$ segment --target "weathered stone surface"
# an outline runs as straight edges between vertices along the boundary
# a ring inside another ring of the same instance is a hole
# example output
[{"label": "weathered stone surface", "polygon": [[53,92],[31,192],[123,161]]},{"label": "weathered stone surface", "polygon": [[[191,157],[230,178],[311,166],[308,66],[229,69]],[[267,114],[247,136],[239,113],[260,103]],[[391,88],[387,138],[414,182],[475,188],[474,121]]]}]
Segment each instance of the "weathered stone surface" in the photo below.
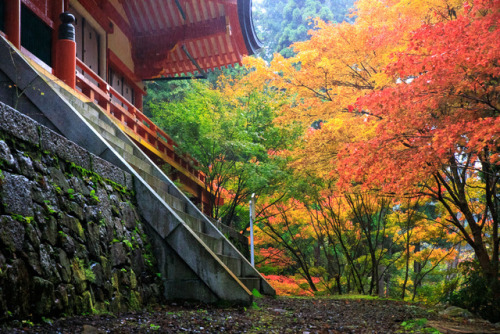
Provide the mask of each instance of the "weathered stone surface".
[{"label": "weathered stone surface", "polygon": [[111,269],[111,264],[109,261],[109,259],[103,256],[101,256],[100,259],[100,263],[101,263],[104,276],[108,278],[108,280],[110,280],[112,272]]},{"label": "weathered stone surface", "polygon": [[101,251],[99,239],[99,225],[95,223],[91,222],[93,223],[88,224],[85,232],[87,237],[86,236],[87,244],[87,248],[89,252],[91,258],[96,259],[97,259],[101,256]]},{"label": "weathered stone surface", "polygon": [[144,258],[142,253],[140,249],[136,249],[131,252],[131,254],[132,268],[134,272],[140,274],[144,272],[145,272],[146,268],[145,267]]},{"label": "weathered stone surface", "polygon": [[62,312],[68,308],[68,294],[66,288],[67,287],[63,285],[59,285],[56,290],[54,294],[55,298],[54,303],[54,307],[57,311]]},{"label": "weathered stone surface", "polygon": [[133,182],[133,178],[131,174],[127,173],[125,173],[125,184],[124,184],[127,188],[128,189],[134,189]]},{"label": "weathered stone surface", "polygon": [[126,202],[120,202],[119,205],[119,210],[123,218],[123,220],[127,229],[132,230],[139,218],[136,211],[133,210],[131,204]]},{"label": "weathered stone surface", "polygon": [[64,174],[61,170],[61,169],[54,167],[50,167],[48,170],[51,180],[50,182],[54,183],[56,187],[56,192],[60,194],[64,193],[68,193],[67,192],[70,187],[65,175]]},{"label": "weathered stone surface", "polygon": [[50,206],[54,207],[58,205],[57,199],[56,190],[50,180],[47,176],[43,176],[37,180],[36,186],[35,184],[32,189],[32,193],[33,201],[45,207]]},{"label": "weathered stone surface", "polygon": [[439,315],[451,317],[471,318],[473,317],[472,313],[465,309],[455,306],[451,306],[440,312],[439,311]]},{"label": "weathered stone surface", "polygon": [[112,220],[114,224],[114,229],[116,233],[116,237],[118,240],[122,240],[124,237],[124,228],[119,217],[117,217]]},{"label": "weathered stone surface", "polygon": [[89,266],[95,276],[94,284],[99,287],[102,287],[104,282],[104,274],[103,269],[100,263],[95,262]]},{"label": "weathered stone surface", "polygon": [[112,222],[112,214],[110,206],[109,198],[108,194],[103,188],[99,188],[96,192],[96,195],[99,199],[99,203],[96,205],[99,211],[101,218],[105,219],[106,222]]},{"label": "weathered stone surface", "polygon": [[21,174],[29,178],[30,179],[34,179],[36,175],[35,169],[34,168],[33,163],[30,157],[26,156],[24,152],[18,152],[16,155],[17,160],[19,164],[19,170]]},{"label": "weathered stone surface", "polygon": [[66,252],[61,249],[59,249],[59,254],[58,256],[59,260],[57,265],[58,269],[59,272],[63,282],[69,283],[71,281],[72,275],[71,264],[66,253]]},{"label": "weathered stone surface", "polygon": [[11,153],[10,149],[5,141],[1,140],[0,141],[0,161],[4,163],[7,167],[10,167],[17,170],[18,168],[18,164]]},{"label": "weathered stone surface", "polygon": [[31,195],[32,182],[24,176],[11,174],[7,172],[3,172],[4,177],[3,180],[0,184],[0,197],[6,213],[32,217],[34,213],[32,208],[33,202]]},{"label": "weathered stone surface", "polygon": [[39,253],[34,251],[29,251],[28,254],[27,264],[28,264],[30,269],[38,275],[40,276],[44,274],[43,273],[39,258]]},{"label": "weathered stone surface", "polygon": [[41,146],[42,150],[47,150],[56,154],[62,159],[76,163],[80,166],[90,171],[90,158],[89,154],[86,150],[74,143],[46,128],[42,127],[41,130]]},{"label": "weathered stone surface", "polygon": [[42,240],[44,241],[48,241],[50,245],[55,246],[57,241],[58,236],[57,223],[54,217],[50,216],[45,221],[42,228]]},{"label": "weathered stone surface", "polygon": [[90,159],[87,168],[85,160],[91,155],[61,137],[42,128],[42,147],[38,147],[38,135],[30,137],[29,132],[22,132],[27,135],[21,138],[16,133],[3,131],[0,123],[0,161],[2,167],[0,177],[0,262],[0,314],[5,314],[8,309],[16,319],[29,319],[30,315],[39,316],[59,316],[64,313],[69,315],[98,309],[104,311],[126,311],[154,301],[163,293],[159,290],[148,298],[143,294],[154,289],[149,286],[159,280],[155,274],[159,270],[144,266],[145,247],[141,236],[144,230],[140,225],[141,218],[133,204],[136,199],[117,190],[113,183],[102,181],[107,178],[119,183],[132,182],[131,176],[102,160],[96,159],[98,167],[105,175],[96,176],[83,170],[77,165],[90,170]]},{"label": "weathered stone surface", "polygon": [[41,238],[41,232],[35,225],[31,223],[27,223],[25,229],[26,235],[29,241],[34,248],[34,250],[38,250],[40,248]]},{"label": "weathered stone surface", "polygon": [[60,240],[61,240],[62,248],[68,255],[72,257],[75,254],[76,250],[75,242],[74,242],[73,238],[72,238],[63,231],[62,230],[59,234]]},{"label": "weathered stone surface", "polygon": [[127,256],[123,243],[119,242],[118,243],[114,243],[111,247],[111,253],[112,265],[113,267],[117,267],[123,265],[129,264],[130,260]]},{"label": "weathered stone surface", "polygon": [[35,314],[40,316],[45,315],[50,313],[54,305],[54,286],[51,282],[40,277],[34,277],[33,282],[33,288],[34,294],[32,297],[35,302]]},{"label": "weathered stone surface", "polygon": [[5,246],[9,252],[17,252],[22,250],[25,237],[25,229],[22,223],[13,219],[9,216],[0,216],[0,240]]},{"label": "weathered stone surface", "polygon": [[126,185],[125,176],[123,170],[122,170],[106,161],[96,156],[92,156],[92,170],[99,175],[105,179],[108,179],[112,181],[122,185]]},{"label": "weathered stone surface", "polygon": [[74,216],[79,220],[83,220],[84,213],[82,207],[74,201],[70,200],[65,200],[62,206],[62,210],[73,216]]},{"label": "weathered stone surface", "polygon": [[90,192],[89,188],[88,188],[82,180],[75,176],[74,176],[69,179],[69,181],[70,187],[75,190],[75,193],[80,193],[84,196],[89,196]]},{"label": "weathered stone surface", "polygon": [[7,266],[6,275],[5,279],[2,285],[4,289],[6,302],[13,314],[17,314],[24,317],[30,313],[30,278],[28,270],[26,266],[22,260],[17,259]]},{"label": "weathered stone surface", "polygon": [[77,259],[76,258],[72,260],[71,268],[72,270],[72,282],[75,287],[77,294],[81,294],[87,289],[87,285],[85,273],[85,268],[81,267],[81,262]]},{"label": "weathered stone surface", "polygon": [[36,123],[31,119],[15,111],[9,107],[3,104],[0,104],[0,129],[18,138],[29,142],[36,145],[39,143],[38,127]]},{"label": "weathered stone surface", "polygon": [[50,245],[42,244],[40,247],[40,264],[42,269],[43,277],[50,278],[57,283],[61,281],[59,274],[56,269],[56,265],[54,260],[52,259],[51,254],[53,253],[53,249]]}]

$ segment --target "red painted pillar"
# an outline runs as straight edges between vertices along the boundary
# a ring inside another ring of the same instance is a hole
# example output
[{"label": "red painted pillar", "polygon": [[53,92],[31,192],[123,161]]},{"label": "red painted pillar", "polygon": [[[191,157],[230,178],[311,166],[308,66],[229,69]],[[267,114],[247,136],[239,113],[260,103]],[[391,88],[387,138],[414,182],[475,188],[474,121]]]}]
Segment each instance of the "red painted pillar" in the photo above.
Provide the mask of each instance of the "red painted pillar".
[{"label": "red painted pillar", "polygon": [[65,12],[59,15],[61,22],[59,28],[56,57],[55,68],[55,75],[69,86],[74,89],[76,85],[76,54],[75,31],[73,24],[75,20],[74,16],[69,13]]},{"label": "red painted pillar", "polygon": [[5,27],[5,31],[8,37],[11,42],[16,48],[20,49],[21,45],[21,0],[8,0],[5,4],[6,8],[5,9],[7,14],[6,17]]},{"label": "red painted pillar", "polygon": [[55,76],[55,67],[57,54],[58,48],[57,50],[58,34],[60,24],[59,15],[64,12],[64,0],[53,0],[52,3],[51,14],[52,12],[51,18],[54,23],[52,34],[52,47],[51,45],[52,53],[52,72]]},{"label": "red painted pillar", "polygon": [[141,91],[135,90],[134,92],[135,96],[134,101],[135,99],[135,107],[141,111],[143,110],[143,96]]}]

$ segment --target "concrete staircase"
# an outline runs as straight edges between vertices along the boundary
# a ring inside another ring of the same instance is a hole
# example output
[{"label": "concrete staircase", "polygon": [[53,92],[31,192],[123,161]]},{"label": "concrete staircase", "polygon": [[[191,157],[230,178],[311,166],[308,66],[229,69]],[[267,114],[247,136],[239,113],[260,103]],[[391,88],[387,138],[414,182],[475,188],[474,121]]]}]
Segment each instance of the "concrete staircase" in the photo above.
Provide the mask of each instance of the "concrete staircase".
[{"label": "concrete staircase", "polygon": [[88,150],[131,174],[138,206],[145,221],[155,252],[164,283],[166,299],[191,299],[209,302],[223,301],[231,303],[250,304],[252,299],[251,291],[255,288],[263,294],[274,295],[275,291],[226,238],[135,144],[111,119],[92,102],[84,102],[72,92],[65,90],[55,78],[34,67],[0,35],[0,81],[4,83],[0,88],[0,97],[4,102]]},{"label": "concrete staircase", "polygon": [[251,292],[254,288],[261,293],[274,295],[274,291],[270,286],[223,234],[209,221],[187,197],[183,195],[161,171],[114,122],[92,102],[83,102],[57,84],[52,84],[53,88],[59,91],[67,100],[94,128],[136,171],[174,211],[189,227],[199,238],[229,269]]}]

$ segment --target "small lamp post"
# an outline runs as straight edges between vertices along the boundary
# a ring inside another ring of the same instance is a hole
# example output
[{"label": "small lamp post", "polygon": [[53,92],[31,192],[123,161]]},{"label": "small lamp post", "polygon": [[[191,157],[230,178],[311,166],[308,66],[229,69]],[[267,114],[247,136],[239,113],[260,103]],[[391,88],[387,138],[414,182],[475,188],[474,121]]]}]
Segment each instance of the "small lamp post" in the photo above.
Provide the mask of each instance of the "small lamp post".
[{"label": "small lamp post", "polygon": [[253,224],[255,220],[255,195],[256,194],[252,193],[250,203],[250,250],[251,264],[254,268],[255,265],[254,260],[254,233]]}]

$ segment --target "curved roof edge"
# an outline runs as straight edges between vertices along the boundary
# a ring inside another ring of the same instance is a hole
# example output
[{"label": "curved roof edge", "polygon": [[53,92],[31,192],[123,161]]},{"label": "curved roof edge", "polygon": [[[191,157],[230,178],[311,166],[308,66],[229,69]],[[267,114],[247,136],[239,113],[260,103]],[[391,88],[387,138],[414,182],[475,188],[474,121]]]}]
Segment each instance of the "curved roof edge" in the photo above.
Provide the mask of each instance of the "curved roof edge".
[{"label": "curved roof edge", "polygon": [[243,36],[248,53],[248,55],[252,55],[261,48],[262,48],[263,44],[256,35],[253,23],[252,14],[252,0],[238,0],[238,13],[240,24],[240,26]]}]

